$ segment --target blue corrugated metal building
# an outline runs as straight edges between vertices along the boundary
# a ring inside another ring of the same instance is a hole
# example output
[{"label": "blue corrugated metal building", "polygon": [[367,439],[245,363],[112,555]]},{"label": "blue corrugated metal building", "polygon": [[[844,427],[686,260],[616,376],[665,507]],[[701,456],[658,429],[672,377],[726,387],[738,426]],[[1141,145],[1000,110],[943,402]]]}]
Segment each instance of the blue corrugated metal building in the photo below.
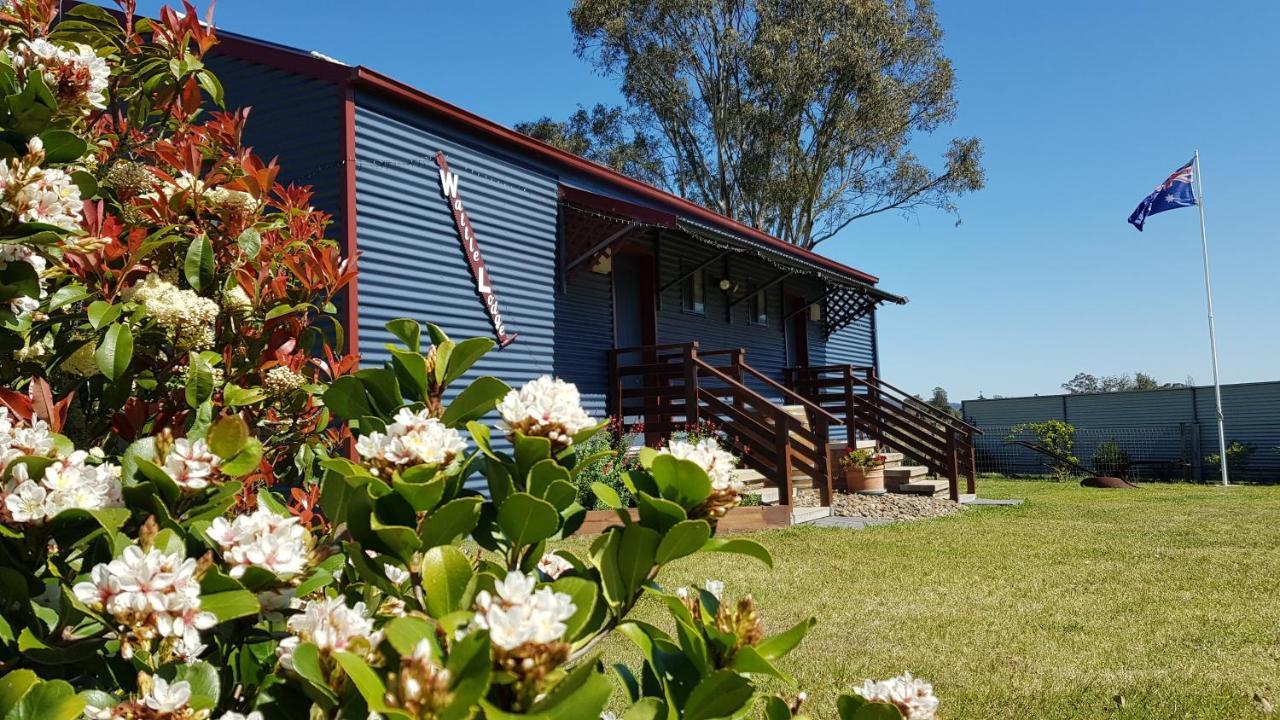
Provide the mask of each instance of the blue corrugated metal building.
[{"label": "blue corrugated metal building", "polygon": [[246,141],[264,155],[280,157],[283,181],[314,186],[316,205],[335,216],[332,235],[359,257],[359,273],[346,313],[348,335],[367,366],[381,364],[392,338],[383,325],[397,316],[435,322],[456,338],[494,334],[440,185],[435,155],[442,152],[456,175],[507,330],[518,337],[476,369],[517,383],[548,372],[578,383],[591,410],[603,415],[609,389],[607,351],[614,347],[697,341],[703,349],[744,348],[750,364],[781,381],[788,366],[837,364],[876,366],[875,307],[905,300],[877,288],[877,278],[777,240],[683,200],[504,128],[368,69],[254,39],[224,33],[210,64],[225,84],[227,105],[253,108]]}]

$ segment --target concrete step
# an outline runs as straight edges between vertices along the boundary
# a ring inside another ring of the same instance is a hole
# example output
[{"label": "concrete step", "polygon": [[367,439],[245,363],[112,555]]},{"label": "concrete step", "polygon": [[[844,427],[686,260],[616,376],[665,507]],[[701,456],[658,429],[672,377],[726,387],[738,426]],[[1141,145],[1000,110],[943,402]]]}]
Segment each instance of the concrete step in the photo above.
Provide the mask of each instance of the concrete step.
[{"label": "concrete step", "polygon": [[800,507],[792,509],[792,524],[798,524],[810,522],[831,516],[831,507]]},{"label": "concrete step", "polygon": [[858,449],[873,449],[878,446],[876,440],[866,439],[861,439],[856,441],[855,447]]},{"label": "concrete step", "polygon": [[928,475],[928,469],[923,466],[900,466],[896,467],[886,468],[885,473],[886,480],[892,479],[902,481],[908,481]]}]

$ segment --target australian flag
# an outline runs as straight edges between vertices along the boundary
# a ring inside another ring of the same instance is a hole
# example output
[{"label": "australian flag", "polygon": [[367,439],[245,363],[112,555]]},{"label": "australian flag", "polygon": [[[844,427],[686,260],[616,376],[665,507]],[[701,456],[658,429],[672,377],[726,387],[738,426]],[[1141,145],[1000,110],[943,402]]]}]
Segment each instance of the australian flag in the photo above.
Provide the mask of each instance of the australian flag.
[{"label": "australian flag", "polygon": [[1196,205],[1197,201],[1192,186],[1194,159],[1172,173],[1168,178],[1140,203],[1127,220],[1141,232],[1147,216],[1168,210]]}]

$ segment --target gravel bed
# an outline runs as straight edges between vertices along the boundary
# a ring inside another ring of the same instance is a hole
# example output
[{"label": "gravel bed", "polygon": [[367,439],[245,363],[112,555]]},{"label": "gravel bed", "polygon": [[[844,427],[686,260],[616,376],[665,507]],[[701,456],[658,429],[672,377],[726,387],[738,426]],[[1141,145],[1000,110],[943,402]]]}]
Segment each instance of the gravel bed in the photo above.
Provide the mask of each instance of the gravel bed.
[{"label": "gravel bed", "polygon": [[890,493],[882,495],[868,495],[836,493],[833,500],[833,514],[839,516],[886,518],[897,520],[914,520],[940,517],[967,510],[967,506],[944,498],[937,498],[926,496]]}]

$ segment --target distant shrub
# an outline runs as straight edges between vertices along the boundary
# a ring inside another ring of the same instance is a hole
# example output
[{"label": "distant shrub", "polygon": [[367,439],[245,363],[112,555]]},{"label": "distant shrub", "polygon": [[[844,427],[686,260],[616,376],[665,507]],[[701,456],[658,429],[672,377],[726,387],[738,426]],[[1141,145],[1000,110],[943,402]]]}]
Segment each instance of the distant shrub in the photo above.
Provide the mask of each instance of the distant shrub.
[{"label": "distant shrub", "polygon": [[1075,471],[1071,464],[1078,464],[1080,460],[1073,454],[1075,429],[1073,425],[1060,420],[1053,419],[1038,423],[1019,424],[1010,428],[1009,438],[1012,439],[1022,432],[1027,431],[1034,435],[1039,445],[1062,456],[1066,461],[1054,461],[1053,466],[1057,479],[1063,480],[1072,476]]},{"label": "distant shrub", "polygon": [[[1256,450],[1256,446],[1248,443],[1242,443],[1233,439],[1226,449],[1226,458],[1229,473],[1242,475],[1248,468],[1251,457]],[[1216,452],[1205,457],[1205,462],[1215,468],[1219,468],[1221,461],[1221,456]]]},{"label": "distant shrub", "polygon": [[1113,439],[1100,444],[1093,454],[1091,463],[1095,472],[1103,476],[1126,477],[1132,465],[1131,458],[1118,443]]}]

